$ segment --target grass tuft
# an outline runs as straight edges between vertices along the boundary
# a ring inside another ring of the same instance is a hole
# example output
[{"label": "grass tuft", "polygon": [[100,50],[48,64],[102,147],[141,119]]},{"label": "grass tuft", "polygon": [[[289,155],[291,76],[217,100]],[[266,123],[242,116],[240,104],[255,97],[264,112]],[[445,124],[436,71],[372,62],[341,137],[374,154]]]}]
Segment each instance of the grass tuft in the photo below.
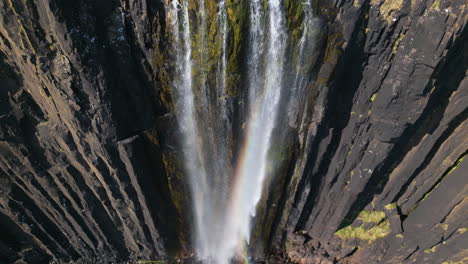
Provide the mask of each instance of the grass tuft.
[{"label": "grass tuft", "polygon": [[386,204],[385,209],[391,211],[389,210],[393,210],[397,208],[397,204],[396,203],[392,203],[387,205]]},{"label": "grass tuft", "polygon": [[382,211],[362,211],[358,217],[358,219],[365,223],[378,223],[385,219],[385,213]]},{"label": "grass tuft", "polygon": [[337,231],[335,234],[343,240],[354,239],[354,238],[367,241],[370,243],[380,238],[383,238],[389,235],[391,230],[390,225],[388,219],[380,224],[368,230],[361,226],[359,227],[355,227],[351,225]]}]

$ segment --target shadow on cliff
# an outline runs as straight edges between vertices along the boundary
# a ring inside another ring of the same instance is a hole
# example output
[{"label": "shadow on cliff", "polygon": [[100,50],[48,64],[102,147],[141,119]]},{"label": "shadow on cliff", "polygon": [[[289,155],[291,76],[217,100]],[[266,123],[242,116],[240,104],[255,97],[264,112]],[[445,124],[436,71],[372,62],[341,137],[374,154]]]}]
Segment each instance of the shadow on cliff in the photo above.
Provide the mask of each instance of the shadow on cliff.
[{"label": "shadow on cliff", "polygon": [[[456,91],[464,77],[467,69],[468,59],[465,46],[468,30],[466,27],[456,41],[449,46],[450,48],[445,60],[441,62],[437,65],[431,78],[436,81],[433,85],[430,82],[423,92],[428,93],[434,86],[434,89],[419,119],[413,124],[408,126],[403,133],[394,144],[394,146],[380,168],[374,171],[369,181],[352,206],[344,220],[339,227],[342,228],[350,224],[356,219],[359,214],[373,199],[375,195],[382,193],[392,171],[403,159],[411,149],[419,144],[425,135],[433,133],[439,124],[449,103],[450,96]],[[397,195],[390,200],[393,202],[397,201],[399,197],[403,195],[412,181],[429,163],[439,148],[458,126],[468,118],[468,109],[466,109],[450,122],[447,129],[438,140],[425,159],[421,166],[413,173]]]},{"label": "shadow on cliff", "polygon": [[[305,229],[322,186],[332,159],[340,143],[343,131],[349,122],[355,94],[363,78],[362,72],[365,67],[368,56],[364,51],[365,39],[365,26],[368,21],[367,13],[370,5],[365,5],[362,9],[354,30],[349,41],[349,45],[339,60],[329,82],[329,92],[326,100],[327,104],[323,119],[318,129],[317,134],[311,146],[311,151],[304,170],[309,176],[303,177],[299,186],[298,195],[302,192],[306,185],[310,186],[310,191],[295,229],[297,231]],[[331,136],[330,144],[328,144],[323,156],[319,157],[320,144]],[[331,184],[337,180],[335,176]],[[298,196],[294,199],[298,202]]]}]

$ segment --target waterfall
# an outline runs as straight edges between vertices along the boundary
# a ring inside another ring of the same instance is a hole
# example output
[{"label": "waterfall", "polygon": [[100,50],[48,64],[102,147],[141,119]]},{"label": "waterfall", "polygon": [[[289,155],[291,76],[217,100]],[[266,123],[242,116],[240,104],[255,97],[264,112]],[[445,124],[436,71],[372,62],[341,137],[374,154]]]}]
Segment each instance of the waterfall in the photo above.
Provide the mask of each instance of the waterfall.
[{"label": "waterfall", "polygon": [[315,50],[315,41],[317,32],[314,31],[314,24],[318,22],[315,18],[314,20],[312,7],[310,2],[306,0],[302,4],[304,15],[302,25],[303,31],[296,48],[296,61],[292,64],[295,65],[293,73],[294,77],[292,81],[291,90],[289,97],[288,108],[289,109],[288,114],[289,123],[292,127],[296,127],[298,122],[297,118],[300,110],[301,101],[303,101],[304,90],[307,84],[309,75],[311,68],[311,64],[310,53]]},{"label": "waterfall", "polygon": [[[279,116],[282,95],[299,96],[305,80],[300,73],[303,60],[299,57],[292,70],[296,74],[292,81],[292,92],[284,88],[287,63],[288,37],[284,0],[268,0],[266,4],[263,0],[247,0],[249,14],[248,57],[245,61],[247,68],[247,114],[239,154],[233,159],[229,156],[232,151],[228,145],[231,129],[227,109],[227,102],[229,51],[229,14],[226,0],[216,0],[216,19],[207,14],[211,2],[187,0],[167,0],[168,26],[173,48],[174,68],[173,84],[175,93],[175,112],[181,132],[181,143],[184,159],[184,167],[190,189],[194,220],[194,247],[197,258],[204,263],[229,264],[233,258],[246,257],[244,251],[250,240],[251,222],[256,213],[256,207],[261,198],[265,180],[272,173],[268,158],[268,152],[273,143],[271,138]],[[303,23],[305,29],[297,46],[298,56],[302,56],[306,47],[310,22],[308,17]],[[306,17],[311,16],[310,6],[304,8]],[[238,162],[232,165],[232,159]]]},{"label": "waterfall", "polygon": [[[226,145],[228,121],[226,110],[225,93],[226,86],[227,48],[227,9],[224,1],[220,1],[218,18],[223,32],[220,36],[222,45],[222,55],[219,60],[217,72],[216,90],[214,95],[215,101],[211,100],[210,89],[207,82],[207,75],[206,64],[208,59],[206,50],[207,44],[205,1],[199,1],[200,19],[197,29],[199,43],[197,53],[199,61],[193,61],[192,41],[193,29],[189,15],[189,0],[173,0],[170,4],[168,9],[170,24],[170,28],[172,32],[175,62],[175,71],[174,86],[176,94],[176,113],[183,140],[181,140],[185,162],[185,170],[187,174],[194,208],[195,248],[199,259],[213,259],[222,238],[222,230],[225,225],[225,209],[227,201],[228,175],[227,171],[228,161]],[[196,66],[200,73],[195,77],[193,73]],[[211,123],[212,127],[203,126]]]},{"label": "waterfall", "polygon": [[249,5],[249,16],[250,20],[249,43],[248,73],[249,89],[249,102],[250,106],[253,106],[258,96],[259,89],[256,88],[261,87],[263,79],[261,75],[262,71],[262,61],[264,49],[264,40],[265,36],[264,31],[265,30],[263,0],[252,0]]},{"label": "waterfall", "polygon": [[264,81],[251,80],[249,88],[251,97],[249,107],[250,111],[246,130],[246,134],[235,174],[235,180],[228,220],[229,237],[234,238],[231,251],[241,243],[250,239],[251,219],[256,214],[256,206],[261,196],[264,181],[269,172],[267,156],[277,115],[283,80],[283,70],[287,39],[284,8],[280,0],[269,0],[268,5],[268,41],[265,52],[265,69],[262,73],[262,45],[255,45],[264,38],[262,31],[264,30],[260,16],[259,6],[262,1],[254,1],[250,2],[252,12],[251,43],[252,50],[251,73],[251,78],[257,78],[263,75]]},{"label": "waterfall", "polygon": [[204,222],[204,218],[209,208],[206,204],[208,194],[202,191],[208,189],[207,172],[202,157],[203,152],[200,131],[197,125],[197,115],[195,107],[195,97],[193,89],[192,58],[191,31],[188,6],[189,0],[172,0],[169,11],[170,25],[174,39],[173,39],[175,51],[175,77],[174,82],[176,97],[176,114],[183,139],[182,144],[185,162],[185,170],[187,173],[194,206],[194,223],[198,241],[197,244],[209,241],[199,234],[206,233]]}]

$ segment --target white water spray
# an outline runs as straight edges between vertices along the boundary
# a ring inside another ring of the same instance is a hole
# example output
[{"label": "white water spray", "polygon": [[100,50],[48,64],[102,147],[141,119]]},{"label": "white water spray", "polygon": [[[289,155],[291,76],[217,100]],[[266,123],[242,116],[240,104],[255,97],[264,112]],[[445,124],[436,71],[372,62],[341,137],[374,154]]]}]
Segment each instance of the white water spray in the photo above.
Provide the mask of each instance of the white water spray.
[{"label": "white water spray", "polygon": [[[268,153],[272,143],[272,135],[278,118],[285,74],[287,43],[286,15],[283,0],[268,0],[266,7],[263,0],[248,0],[250,24],[247,65],[248,97],[248,115],[242,145],[235,169],[234,175],[229,175],[231,163],[228,148],[229,121],[226,106],[226,95],[228,74],[229,38],[228,8],[225,0],[218,0],[217,5],[218,10],[216,20],[207,17],[205,0],[198,1],[198,19],[189,14],[189,2],[194,0],[168,0],[169,28],[174,38],[173,42],[175,62],[175,73],[174,82],[176,102],[176,113],[183,139],[182,144],[185,162],[185,169],[188,179],[193,204],[195,235],[195,249],[197,258],[204,263],[217,264],[229,264],[233,258],[246,255],[243,251],[250,240],[251,222],[256,213],[256,207],[261,197],[265,179],[271,174]],[[212,37],[208,40],[208,28],[215,22],[218,31],[219,51],[215,72],[214,86],[210,81],[209,68],[205,65],[210,59],[210,54],[207,50]],[[294,87],[302,87],[303,80],[298,73],[292,82]],[[305,34],[298,45],[301,57],[305,46]],[[198,43],[197,49],[192,50],[193,40]],[[192,29],[196,29],[197,37],[192,36]],[[198,60],[193,61],[194,51]],[[300,71],[300,65],[296,65],[296,71]]]},{"label": "white water spray", "polygon": [[[251,81],[249,89],[251,96],[257,96],[250,99],[250,112],[244,144],[236,173],[236,181],[230,209],[227,228],[228,233],[225,237],[234,238],[230,243],[237,243],[227,249],[236,252],[232,249],[239,248],[243,242],[248,243],[250,239],[251,219],[256,214],[256,206],[261,197],[264,180],[269,175],[267,154],[271,143],[272,134],[277,116],[283,80],[283,70],[287,39],[284,8],[280,0],[269,0],[268,5],[268,41],[266,49],[266,64],[263,74],[261,70],[262,58],[260,49],[253,48],[254,53],[259,52],[254,57],[257,61],[251,62],[252,71],[261,71],[253,73],[257,76],[263,76],[264,82]],[[251,32],[254,40],[262,39],[261,26],[253,26],[251,30],[259,32]],[[256,10],[259,2],[251,2],[251,10]]]},{"label": "white water spray", "polygon": [[261,87],[263,83],[262,68],[262,64],[264,51],[265,35],[264,33],[265,29],[265,20],[264,15],[263,0],[252,0],[249,5],[250,22],[249,41],[249,48],[248,67],[249,71],[248,75],[249,87],[249,102],[250,106],[253,106],[259,94],[259,90],[258,87]]},{"label": "white water spray", "polygon": [[[219,16],[223,31],[221,35],[223,55],[220,60],[217,72],[216,97],[219,99],[211,103],[204,64],[207,60],[207,52],[206,15],[204,1],[199,2],[201,11],[200,24],[198,30],[199,40],[198,61],[201,76],[193,76],[194,66],[192,59],[192,28],[189,16],[189,0],[173,0],[168,7],[171,32],[174,38],[173,42],[175,62],[175,69],[176,113],[183,140],[181,141],[184,154],[184,163],[188,178],[194,209],[195,246],[197,257],[210,264],[217,254],[225,223],[225,209],[227,201],[228,176],[226,170],[228,160],[226,151],[227,117],[225,106],[226,72],[227,60],[226,56],[227,44],[227,11],[224,1],[220,2]],[[220,114],[211,118],[211,122],[216,124],[216,127],[207,128],[199,125],[210,123],[210,110],[213,106],[220,110]],[[196,96],[195,87],[196,80],[201,91]],[[207,155],[206,150],[212,151],[211,155]]]},{"label": "white water spray", "polygon": [[[191,35],[188,4],[188,0],[173,0],[170,5],[169,14],[172,32],[174,37],[175,57],[175,71],[177,78],[175,78],[174,83],[176,94],[176,112],[180,129],[183,137],[182,144],[185,162],[185,171],[187,171],[189,183],[195,208],[194,213],[194,224],[197,233],[205,232],[204,217],[208,206],[206,206],[207,194],[199,190],[207,190],[208,186],[205,167],[202,158],[202,145],[199,128],[196,124],[197,120],[195,106],[195,99],[193,91],[192,60]],[[204,238],[197,235],[197,239],[204,240]],[[203,241],[197,241],[197,243],[206,243]]]}]

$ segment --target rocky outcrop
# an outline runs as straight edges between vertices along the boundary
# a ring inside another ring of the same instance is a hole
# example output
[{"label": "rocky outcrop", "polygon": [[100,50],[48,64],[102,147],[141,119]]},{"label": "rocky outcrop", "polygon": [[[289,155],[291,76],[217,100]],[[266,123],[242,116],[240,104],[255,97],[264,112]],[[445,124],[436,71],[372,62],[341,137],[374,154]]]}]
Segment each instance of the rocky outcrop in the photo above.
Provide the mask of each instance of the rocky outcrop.
[{"label": "rocky outcrop", "polygon": [[30,263],[42,263],[54,259],[97,259],[93,263],[141,258],[166,258],[169,247],[177,248],[178,216],[168,190],[160,145],[156,136],[156,119],[164,115],[166,111],[157,98],[158,91],[152,67],[152,49],[157,48],[158,21],[164,18],[160,4],[135,1],[117,3],[93,1],[68,2],[58,1],[2,1],[0,5],[1,15],[0,35],[1,62],[0,163],[1,194],[0,203],[0,263],[11,263],[21,258]]},{"label": "rocky outcrop", "polygon": [[[305,162],[303,173],[293,174],[296,181],[291,181],[285,189],[287,198],[277,228],[272,230],[273,238],[270,245],[279,249],[286,248],[286,253],[292,260],[304,263],[461,263],[468,257],[460,245],[466,243],[467,237],[465,233],[468,218],[461,213],[466,210],[466,179],[463,168],[467,147],[466,128],[468,91],[466,75],[466,5],[461,1],[330,1],[327,9],[321,11],[328,22],[328,41],[318,79],[319,91],[303,154]],[[331,71],[331,76],[320,83],[320,78]]]},{"label": "rocky outcrop", "polygon": [[[274,151],[279,153],[277,172],[261,202],[252,240],[252,254],[260,259],[272,255],[281,262],[312,263],[464,263],[467,259],[467,167],[468,131],[467,28],[467,6],[464,0],[325,0],[314,2],[320,36],[316,54],[309,54],[313,69],[296,121],[276,129],[287,135]],[[177,137],[178,133],[169,83],[171,70],[167,62],[170,56],[165,31],[165,11],[162,1],[128,0],[116,1],[24,1],[4,0],[0,5],[0,263],[41,263],[76,260],[92,263],[168,259],[190,255],[190,217]],[[229,63],[231,74],[229,99],[235,137],[242,133],[242,56],[245,45],[241,35],[246,26],[245,1],[230,0],[231,45]],[[300,10],[290,1],[285,1],[290,14],[300,14]],[[290,20],[288,26],[294,27],[296,20]]]}]

